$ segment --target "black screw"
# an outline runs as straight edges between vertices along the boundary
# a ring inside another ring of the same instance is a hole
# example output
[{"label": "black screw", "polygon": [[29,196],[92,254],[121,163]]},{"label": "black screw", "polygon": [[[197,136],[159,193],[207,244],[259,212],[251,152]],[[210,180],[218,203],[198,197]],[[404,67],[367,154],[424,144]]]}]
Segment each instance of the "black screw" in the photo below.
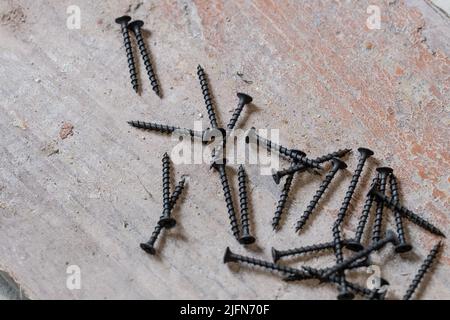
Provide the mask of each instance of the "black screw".
[{"label": "black screw", "polygon": [[[140,244],[140,246],[143,250],[152,255],[155,254],[156,250],[155,251],[154,245],[160,233],[163,228],[157,223],[152,234],[150,238],[147,242],[143,243]],[[174,207],[176,203],[184,188],[185,180],[186,179],[182,178],[176,187],[171,196],[170,201],[170,209],[172,210]],[[164,215],[161,215],[160,219],[162,219]]]},{"label": "black screw", "polygon": [[[372,236],[372,241],[375,242],[379,241],[381,238],[381,233],[383,213],[384,204],[382,202],[378,202],[377,204],[374,223],[373,227]],[[379,175],[380,180],[379,189],[382,194],[385,194],[386,186],[387,182],[387,178],[393,171],[393,169],[389,167],[380,167],[376,169]]]},{"label": "black screw", "polygon": [[252,97],[244,93],[237,93],[237,96],[239,99],[238,105],[228,123],[227,127],[229,130],[233,130],[238,119],[245,105],[246,105],[252,102]]},{"label": "black screw", "polygon": [[242,234],[239,240],[240,244],[251,244],[255,242],[255,238],[250,234],[249,227],[248,201],[247,197],[246,184],[246,175],[244,167],[241,165],[239,166],[238,177],[239,192],[240,204],[241,218]]},{"label": "black screw", "polygon": [[224,257],[224,263],[233,262],[240,262],[249,264],[280,272],[284,274],[291,275],[295,275],[299,277],[304,277],[304,279],[311,278],[310,274],[304,271],[285,266],[279,265],[266,261],[233,253],[227,246]]},{"label": "black screw", "polygon": [[392,243],[397,244],[397,238],[394,232],[388,230],[386,233],[386,237],[372,244],[366,248],[358,252],[351,257],[338,263],[334,266],[329,269],[323,276],[325,278],[329,277],[330,275],[341,271],[345,269],[349,265],[355,261],[367,256],[374,251],[380,249],[388,243]]},{"label": "black screw", "polygon": [[442,243],[440,242],[433,247],[423,262],[413,280],[408,289],[403,297],[403,300],[410,300],[415,291],[419,285],[421,281],[425,275],[429,270],[432,264],[440,250]]},{"label": "black screw", "polygon": [[[412,245],[406,242],[405,232],[403,226],[401,214],[396,210],[394,210],[394,214],[397,231],[398,240],[398,244],[395,248],[396,253],[402,253],[410,251],[412,249]],[[398,186],[397,180],[394,174],[391,174],[390,179],[390,186],[392,199],[398,203],[399,203],[399,199]]]},{"label": "black screw", "polygon": [[132,86],[136,93],[138,92],[138,83],[135,64],[133,54],[130,38],[128,30],[128,23],[132,18],[128,16],[123,16],[115,19],[115,22],[121,25],[121,30],[123,37],[124,44],[126,51],[127,59],[130,75],[131,82]]},{"label": "black screw", "polygon": [[196,137],[203,138],[204,134],[205,133],[201,131],[197,131],[190,129],[172,126],[160,124],[150,122],[136,121],[128,121],[128,124],[134,127],[145,130],[161,132],[162,133],[170,133],[177,132],[181,134],[186,135],[193,137]]},{"label": "black screw", "polygon": [[212,167],[218,171],[220,178],[227,208],[229,218],[232,232],[235,238],[238,240],[240,239],[239,234],[239,229],[235,211],[232,197],[228,180],[225,167],[225,164],[219,164],[213,161]]},{"label": "black screw", "polygon": [[296,231],[301,230],[314,210],[320,199],[329,185],[333,179],[335,175],[338,170],[347,168],[347,166],[344,162],[337,158],[334,158],[331,160],[333,165],[331,170],[328,172],[316,193],[301,217],[297,222],[296,227]]},{"label": "black screw", "polygon": [[378,191],[376,187],[372,187],[368,193],[374,195],[377,201],[382,201],[386,207],[392,210],[397,210],[401,215],[417,225],[430,232],[439,236],[445,237],[444,233],[439,229],[426,220],[410,210],[405,207],[401,205],[392,198],[390,198]]},{"label": "black screw", "polygon": [[159,97],[161,97],[159,86],[148,52],[141,32],[141,28],[144,23],[142,20],[135,20],[128,25],[128,28],[134,32],[140,52],[146,68],[149,79],[151,83],[152,89],[157,95]]},{"label": "black screw", "polygon": [[275,211],[274,216],[272,220],[272,225],[274,231],[278,228],[280,220],[287,202],[288,197],[292,183],[294,176],[294,174],[292,174],[287,177],[284,185]]},{"label": "black screw", "polygon": [[[340,230],[340,226],[335,222],[332,229],[333,235],[334,248],[334,252],[336,259],[336,263],[339,264],[343,262],[343,243]],[[337,298],[340,300],[350,300],[354,298],[354,294],[350,292],[346,284],[345,271],[342,269],[337,275],[340,280],[338,286],[339,293]]]},{"label": "black screw", "polygon": [[162,171],[163,191],[163,212],[162,217],[159,221],[160,225],[165,228],[173,228],[176,224],[176,220],[170,217],[171,212],[170,205],[170,158],[166,152],[163,156],[162,163],[163,167]]},{"label": "black screw", "polygon": [[355,190],[363,169],[365,163],[368,157],[372,156],[375,153],[369,149],[365,148],[357,148],[360,154],[357,165],[346,193],[343,201],[340,208],[335,224],[340,227],[344,219],[347,210],[353,196]]},{"label": "black screw", "polygon": [[197,70],[197,74],[200,82],[201,88],[206,106],[207,111],[211,126],[214,129],[218,127],[217,121],[210,92],[206,75],[203,68],[199,65],[198,64]]},{"label": "black screw", "polygon": [[[374,199],[374,195],[367,195],[361,215],[359,219],[357,228],[353,239],[347,241],[346,248],[353,251],[359,251],[364,248],[361,242],[362,237],[368,218]],[[378,174],[372,180],[371,188],[379,185],[379,179]]]}]

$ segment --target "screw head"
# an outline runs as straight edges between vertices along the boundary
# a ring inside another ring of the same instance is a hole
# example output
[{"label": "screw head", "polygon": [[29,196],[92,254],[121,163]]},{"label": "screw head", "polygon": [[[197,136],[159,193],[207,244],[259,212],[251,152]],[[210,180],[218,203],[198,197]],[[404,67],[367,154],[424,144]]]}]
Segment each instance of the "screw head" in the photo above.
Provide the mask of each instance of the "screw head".
[{"label": "screw head", "polygon": [[280,177],[278,173],[275,169],[272,169],[272,175],[273,179],[277,185],[278,184],[280,183]]},{"label": "screw head", "polygon": [[240,236],[239,243],[246,245],[251,244],[255,242],[255,238],[253,236],[249,235],[243,235],[241,238]]},{"label": "screw head", "polygon": [[364,246],[360,243],[354,240],[349,240],[345,245],[347,249],[351,250],[352,251],[356,252],[360,251],[364,249]]},{"label": "screw head", "polygon": [[367,196],[370,196],[375,195],[376,192],[379,191],[378,187],[376,184],[372,186],[367,193]]},{"label": "screw head", "polygon": [[131,17],[126,15],[119,17],[115,19],[115,21],[116,23],[121,24],[129,22],[131,19]]},{"label": "screw head", "polygon": [[141,20],[135,20],[128,24],[128,27],[133,30],[139,30],[144,24],[145,23]]},{"label": "screw head", "polygon": [[354,299],[354,294],[348,291],[346,291],[339,293],[339,295],[337,297],[338,300],[350,300]]},{"label": "screw head", "polygon": [[275,264],[279,259],[280,257],[278,252],[273,246],[271,250],[273,261]]},{"label": "screw head", "polygon": [[387,175],[392,173],[393,171],[393,169],[389,167],[379,167],[375,169],[377,170],[376,171],[380,173],[381,174],[385,174]]},{"label": "screw head", "polygon": [[398,245],[395,247],[395,252],[398,253],[404,253],[409,251],[412,250],[412,245],[411,245],[407,243],[403,243]]},{"label": "screw head", "polygon": [[147,243],[141,243],[140,245],[141,249],[142,249],[146,252],[152,255],[153,255],[157,252],[156,251],[153,246]]},{"label": "screw head", "polygon": [[332,158],[333,167],[337,167],[339,169],[345,169],[347,168],[347,164],[343,161],[337,158]]},{"label": "screw head", "polygon": [[244,93],[239,93],[241,92],[237,93],[237,96],[243,104],[248,104],[252,102],[253,98],[250,96]]},{"label": "screw head", "polygon": [[173,228],[176,224],[176,220],[172,218],[168,217],[170,218],[163,218],[159,220],[158,224],[162,227],[166,228],[167,229]]},{"label": "screw head", "polygon": [[223,262],[225,263],[232,262],[236,261],[232,258],[232,253],[230,249],[228,248],[230,247],[227,247],[224,255]]},{"label": "screw head", "polygon": [[371,150],[367,148],[361,147],[357,149],[359,152],[367,157],[374,155],[374,152]]}]

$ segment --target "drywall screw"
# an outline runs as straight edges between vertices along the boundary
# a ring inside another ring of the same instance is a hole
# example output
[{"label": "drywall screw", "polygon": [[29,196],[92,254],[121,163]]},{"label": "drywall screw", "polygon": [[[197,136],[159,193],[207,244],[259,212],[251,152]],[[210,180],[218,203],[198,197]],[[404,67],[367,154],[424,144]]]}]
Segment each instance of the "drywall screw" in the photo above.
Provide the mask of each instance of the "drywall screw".
[{"label": "drywall screw", "polygon": [[366,248],[356,253],[351,257],[338,263],[334,266],[329,268],[323,275],[324,279],[328,277],[332,274],[339,272],[347,268],[347,266],[356,261],[362,258],[367,256],[374,251],[384,247],[387,243],[391,243],[396,244],[397,242],[397,238],[394,232],[388,230],[384,239],[382,239],[372,244]]},{"label": "drywall screw", "polygon": [[301,276],[305,279],[311,278],[310,274],[302,270],[280,265],[266,261],[233,253],[227,246],[224,256],[224,260],[223,258],[224,263],[235,262],[248,263],[246,264],[255,265],[264,268],[283,273],[289,275],[295,275],[300,278]]},{"label": "drywall screw", "polygon": [[141,32],[141,28],[144,23],[142,20],[135,20],[128,25],[128,28],[134,32],[140,52],[146,68],[149,79],[151,83],[152,89],[158,97],[161,97],[159,86],[149,55]]},{"label": "drywall screw", "polygon": [[335,224],[338,226],[340,226],[344,220],[346,212],[347,211],[360,177],[364,166],[367,159],[375,153],[369,149],[365,148],[358,148],[359,153],[360,153],[357,165],[353,175],[352,176],[351,180],[343,201],[339,210]]},{"label": "drywall screw", "polygon": [[306,157],[304,152],[299,152],[299,150],[289,149],[283,146],[278,145],[267,139],[260,136],[256,133],[256,128],[252,127],[249,131],[248,136],[250,141],[252,140],[256,142],[260,142],[265,145],[266,149],[270,151],[273,150],[284,156],[289,158],[294,161],[304,164],[309,167],[318,169],[322,169],[319,163],[318,163],[313,160]]},{"label": "drywall screw", "polygon": [[[373,227],[372,236],[372,240],[373,242],[377,242],[381,237],[382,222],[384,205],[382,202],[378,202],[377,204],[374,223]],[[392,168],[388,167],[380,167],[376,169],[379,174],[380,179],[379,188],[380,192],[384,194],[386,189],[387,177],[393,172]]]},{"label": "drywall screw", "polygon": [[240,202],[241,222],[242,230],[242,234],[239,240],[240,244],[251,244],[255,242],[255,238],[250,234],[249,225],[248,203],[246,185],[246,175],[244,167],[241,165],[239,166],[238,175],[239,196]]},{"label": "drywall screw", "polygon": [[[279,184],[281,178],[285,176],[285,175],[289,175],[294,173],[297,172],[302,172],[308,169],[304,164],[300,163],[292,166],[286,169],[281,170],[273,172],[272,176],[276,184]],[[351,151],[351,149],[343,149],[330,153],[314,159],[312,160],[318,163],[322,163],[330,160],[335,157],[337,158],[341,158],[342,157]]]},{"label": "drywall screw", "polygon": [[171,133],[175,132],[193,137],[196,137],[203,138],[203,137],[205,133],[204,131],[197,131],[190,129],[160,124],[150,122],[136,121],[128,121],[127,123],[133,127],[145,130],[161,132],[162,133]]},{"label": "drywall screw", "polygon": [[[336,259],[336,263],[338,264],[343,262],[343,251],[342,253],[343,245],[340,230],[340,226],[336,223],[332,227],[334,247],[334,252]],[[354,298],[354,296],[348,289],[347,284],[346,286],[345,270],[342,269],[337,275],[340,280],[338,286],[339,292],[337,298],[340,300],[350,300]]]},{"label": "drywall screw", "polygon": [[[327,242],[316,244],[285,250],[277,250],[274,248],[271,249],[273,261],[276,263],[281,257],[296,255],[308,253],[321,251],[334,248],[334,243],[332,240],[331,242]],[[344,242],[345,244],[345,239]]]},{"label": "drywall screw", "polygon": [[206,107],[211,126],[214,129],[218,127],[217,121],[210,92],[206,75],[203,68],[199,65],[198,64],[197,70],[197,74],[200,82],[202,93],[203,94]]},{"label": "drywall screw", "polygon": [[175,226],[176,220],[170,217],[171,212],[170,207],[170,159],[167,153],[164,153],[162,161],[162,167],[163,195],[163,212],[162,217],[159,221],[159,224],[163,227],[167,228],[171,228]]},{"label": "drywall screw", "polygon": [[228,124],[227,127],[229,130],[233,130],[238,119],[245,105],[246,105],[252,102],[252,97],[244,93],[237,93],[237,96],[239,99],[238,105],[230,119]]},{"label": "drywall screw", "polygon": [[[367,195],[361,215],[358,221],[357,229],[356,230],[355,235],[352,240],[347,240],[346,248],[353,251],[359,251],[364,248],[361,242],[362,237],[368,218],[374,199],[374,195]],[[372,179],[371,187],[378,186],[379,184],[379,179],[378,174]]]},{"label": "drywall screw", "polygon": [[[395,248],[396,253],[402,253],[410,251],[412,249],[412,245],[406,242],[405,234],[401,214],[396,210],[394,210],[394,216],[396,225],[398,240],[398,244]],[[399,204],[399,200],[398,185],[397,180],[394,174],[391,174],[390,179],[391,198]]]},{"label": "drywall screw", "polygon": [[390,198],[378,191],[376,187],[374,187],[369,190],[368,194],[374,195],[377,201],[382,201],[386,207],[392,210],[397,210],[401,215],[417,225],[430,232],[439,236],[445,237],[444,233],[439,229],[435,226],[426,220],[410,210],[396,202],[394,199]]},{"label": "drywall screw", "polygon": [[212,167],[218,171],[220,178],[227,208],[229,218],[232,232],[235,238],[239,241],[240,237],[239,236],[239,229],[235,211],[232,197],[228,180],[225,167],[225,164],[219,164],[213,161]]},{"label": "drywall screw", "polygon": [[[160,233],[163,228],[157,223],[152,234],[150,238],[147,242],[143,243],[140,244],[140,246],[143,250],[152,255],[154,255],[156,251],[154,247],[154,245]],[[172,210],[174,207],[176,203],[184,188],[185,180],[183,177],[175,188],[171,196],[170,201],[170,209]],[[161,215],[160,219],[164,217]]]},{"label": "drywall screw", "polygon": [[424,276],[429,270],[431,266],[439,252],[442,245],[441,241],[434,246],[433,247],[420,267],[412,282],[408,288],[404,296],[403,295],[403,300],[410,300],[412,296],[416,290]]},{"label": "drywall screw", "polygon": [[138,92],[138,87],[139,87],[137,78],[135,62],[134,61],[133,52],[129,34],[128,29],[128,23],[132,18],[128,16],[122,16],[115,19],[116,23],[120,24],[123,37],[124,44],[126,52],[128,65],[129,69],[131,82],[132,86],[136,93]]},{"label": "drywall screw", "polygon": [[333,165],[331,169],[327,174],[321,184],[319,188],[316,192],[313,198],[310,202],[307,208],[301,217],[297,222],[296,227],[296,232],[302,229],[305,224],[310,216],[317,205],[320,199],[329,185],[333,179],[338,170],[347,168],[347,166],[344,162],[337,158],[334,158],[331,160]]},{"label": "drywall screw", "polygon": [[274,231],[278,228],[281,217],[285,208],[290,190],[294,176],[294,174],[292,174],[287,177],[278,201],[274,216],[272,220],[272,225]]}]

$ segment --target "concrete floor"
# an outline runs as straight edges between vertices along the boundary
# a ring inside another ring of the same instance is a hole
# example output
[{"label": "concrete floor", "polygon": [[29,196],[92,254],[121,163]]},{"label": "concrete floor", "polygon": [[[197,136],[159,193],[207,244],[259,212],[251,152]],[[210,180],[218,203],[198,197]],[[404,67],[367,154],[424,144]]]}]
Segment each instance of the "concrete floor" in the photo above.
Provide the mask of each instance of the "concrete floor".
[{"label": "concrete floor", "polygon": [[[0,268],[22,288],[25,296],[34,299],[182,298],[281,299],[335,299],[334,287],[318,286],[314,283],[286,284],[274,275],[221,264],[224,248],[269,260],[271,246],[286,248],[325,240],[355,165],[356,155],[348,159],[349,167],[321,207],[321,212],[302,237],[294,234],[291,227],[310,199],[321,178],[301,176],[294,189],[287,219],[278,235],[273,233],[269,224],[281,189],[255,167],[248,166],[257,245],[247,249],[240,247],[231,236],[217,175],[204,166],[178,165],[175,170],[176,180],[183,174],[189,174],[189,187],[176,214],[181,223],[163,240],[159,257],[148,257],[136,245],[147,238],[161,209],[160,157],[174,145],[168,137],[132,130],[125,120],[138,119],[191,127],[194,120],[208,122],[195,72],[196,65],[202,62],[209,76],[220,119],[225,123],[236,104],[235,91],[251,93],[255,103],[238,123],[243,127],[281,128],[281,142],[301,149],[315,156],[344,147],[367,146],[376,151],[376,157],[370,161],[353,208],[359,213],[369,178],[377,164],[393,166],[400,180],[404,204],[424,214],[450,234],[448,174],[449,38],[450,32],[448,15],[429,1],[315,1],[274,3],[263,1],[204,2],[200,1],[135,1],[129,6],[118,0],[105,2],[77,1],[82,16],[81,30],[66,29],[66,3],[7,0],[0,3],[0,151]],[[142,72],[143,95],[135,96],[130,87],[120,33],[113,19],[124,13],[144,20],[151,33],[146,35],[165,96],[160,102],[151,92],[148,80]],[[416,249],[413,254],[400,258],[386,249],[376,260],[391,283],[389,298],[400,298],[425,254],[438,239],[412,225],[407,231]],[[426,288],[417,297],[427,299],[450,299],[450,259],[446,248]],[[382,30],[366,29],[367,9],[373,3],[381,8]],[[66,284],[68,266],[79,265],[82,272],[82,289],[69,290]],[[0,299],[16,299],[19,294],[0,281]],[[67,122],[74,125],[73,134],[61,139],[61,129]],[[356,212],[343,231],[352,235],[356,224]],[[313,264],[333,262],[314,258]]]}]

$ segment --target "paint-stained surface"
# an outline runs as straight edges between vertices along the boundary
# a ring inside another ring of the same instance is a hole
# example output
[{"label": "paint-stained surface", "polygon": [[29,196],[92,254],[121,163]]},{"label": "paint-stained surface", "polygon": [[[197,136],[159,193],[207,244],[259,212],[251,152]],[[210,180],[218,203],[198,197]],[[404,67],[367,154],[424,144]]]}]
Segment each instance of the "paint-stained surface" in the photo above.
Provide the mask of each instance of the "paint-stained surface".
[{"label": "paint-stained surface", "polygon": [[[278,233],[272,232],[271,221],[281,186],[276,186],[270,176],[261,176],[257,166],[247,166],[250,183],[253,229],[258,241],[256,247],[245,249],[232,238],[218,176],[206,165],[175,165],[174,179],[188,174],[188,186],[175,213],[179,224],[159,242],[160,256],[150,258],[137,245],[149,236],[162,208],[161,155],[177,143],[166,136],[139,131],[129,127],[125,121],[135,119],[192,127],[195,120],[208,124],[196,71],[197,64],[202,64],[208,74],[220,123],[226,124],[237,102],[236,91],[246,92],[254,97],[254,106],[245,111],[237,127],[279,128],[281,141],[314,157],[340,148],[365,146],[375,150],[351,206],[351,218],[345,222],[344,233],[352,236],[374,168],[379,164],[393,166],[398,177],[404,204],[433,221],[449,235],[449,82],[450,66],[445,38],[450,32],[448,18],[438,14],[430,19],[441,25],[426,36],[428,19],[412,1],[255,1],[145,1],[124,5],[124,1],[75,1],[81,12],[81,29],[68,29],[66,9],[72,2],[9,0],[0,3],[0,269],[13,278],[29,298],[216,298],[335,299],[335,287],[309,282],[287,284],[274,274],[222,264],[222,258],[226,245],[239,252],[270,260],[270,247],[283,249],[331,239],[331,227],[356,163],[356,152],[346,160],[350,168],[336,180],[303,234],[295,235],[292,227],[307,205],[322,178],[306,173],[296,179],[288,212]],[[146,38],[161,85],[163,100],[155,97],[138,56],[143,94],[138,97],[131,88],[120,28],[113,20],[124,13],[145,21]],[[407,233],[416,250],[402,257],[394,255],[390,246],[373,259],[391,284],[388,298],[400,298],[426,254],[439,239],[407,223]],[[418,297],[427,299],[450,298],[450,260],[447,240],[440,261]],[[68,290],[66,268],[72,264],[81,267],[81,290]],[[380,6],[381,29],[371,29],[366,25],[368,5]],[[332,254],[315,259],[298,258],[289,262],[292,266],[332,264]],[[237,165],[229,178],[237,187]],[[70,124],[70,133],[62,139],[60,130]],[[363,284],[370,274],[361,273],[357,280]],[[392,213],[387,218],[392,228]]]}]

